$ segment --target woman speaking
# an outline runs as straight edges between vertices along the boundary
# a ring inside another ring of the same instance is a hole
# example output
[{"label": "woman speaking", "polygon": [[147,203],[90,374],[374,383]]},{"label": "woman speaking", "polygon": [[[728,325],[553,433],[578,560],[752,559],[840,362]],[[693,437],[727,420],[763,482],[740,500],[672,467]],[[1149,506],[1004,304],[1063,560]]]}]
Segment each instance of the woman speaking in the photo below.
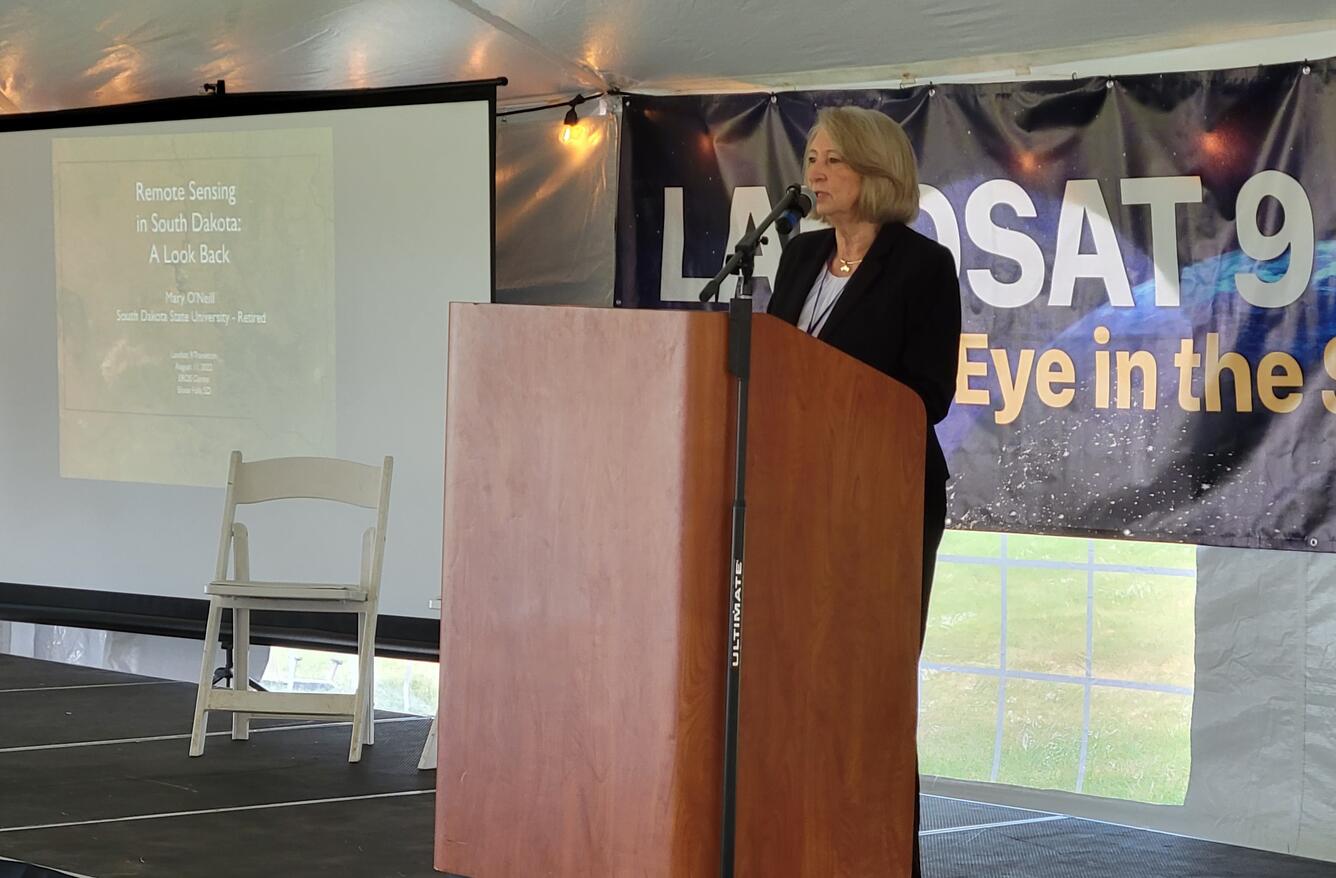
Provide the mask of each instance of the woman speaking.
[{"label": "woman speaking", "polygon": [[[920,651],[926,623],[936,552],[945,528],[947,470],[943,453],[932,426],[944,419],[955,391],[961,317],[957,266],[949,250],[906,227],[918,214],[918,184],[913,149],[899,125],[882,113],[854,107],[823,109],[808,138],[804,157],[806,182],[816,196],[812,213],[832,228],[794,236],[783,250],[767,311],[904,384],[922,397],[927,418]],[[919,875],[916,806],[914,876]]]}]

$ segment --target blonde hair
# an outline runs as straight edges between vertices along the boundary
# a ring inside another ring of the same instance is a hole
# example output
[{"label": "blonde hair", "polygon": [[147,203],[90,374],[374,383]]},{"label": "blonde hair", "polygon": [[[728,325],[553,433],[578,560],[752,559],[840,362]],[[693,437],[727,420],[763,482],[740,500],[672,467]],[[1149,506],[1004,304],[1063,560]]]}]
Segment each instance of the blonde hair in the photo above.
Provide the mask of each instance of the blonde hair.
[{"label": "blonde hair", "polygon": [[862,177],[861,191],[856,208],[861,220],[879,223],[897,222],[908,223],[916,219],[919,209],[919,195],[915,156],[911,145],[901,126],[883,113],[858,107],[846,106],[820,109],[816,123],[809,133],[804,151],[804,160],[818,129],[825,132],[848,165]]}]

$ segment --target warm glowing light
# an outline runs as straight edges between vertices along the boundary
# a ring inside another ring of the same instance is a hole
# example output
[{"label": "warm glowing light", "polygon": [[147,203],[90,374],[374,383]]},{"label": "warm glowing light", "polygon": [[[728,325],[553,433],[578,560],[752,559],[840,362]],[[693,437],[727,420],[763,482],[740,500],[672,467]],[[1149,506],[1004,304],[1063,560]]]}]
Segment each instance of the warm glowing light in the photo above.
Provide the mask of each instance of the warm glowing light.
[{"label": "warm glowing light", "polygon": [[348,82],[352,87],[361,88],[368,87],[371,83],[369,72],[368,56],[365,46],[355,45],[349,51],[347,62],[347,70]]},{"label": "warm glowing light", "polygon": [[582,120],[572,127],[563,125],[558,137],[571,158],[581,163],[591,155],[595,154],[604,140],[604,130],[606,126],[596,121]]},{"label": "warm glowing light", "polygon": [[583,120],[573,125],[563,124],[559,136],[560,142],[565,145],[572,146],[579,146],[588,145],[594,135],[590,125]]},{"label": "warm glowing light", "polygon": [[1032,174],[1038,170],[1040,166],[1039,160],[1033,152],[1029,151],[1024,151],[1018,155],[1018,164],[1022,172],[1028,174]]},{"label": "warm glowing light", "polygon": [[490,47],[499,31],[489,28],[487,33],[477,38],[470,49],[467,70],[481,78],[485,73],[488,67],[487,60]]},{"label": "warm glowing light", "polygon": [[578,139],[583,139],[583,132],[580,131],[581,123],[574,104],[572,104],[566,113],[563,121],[560,139],[563,144],[570,144]]},{"label": "warm glowing light", "polygon": [[97,104],[121,103],[140,100],[144,97],[139,90],[144,66],[144,59],[140,50],[126,42],[102,49],[102,56],[98,62],[89,67],[85,75],[93,81],[100,83],[91,94]]},{"label": "warm glowing light", "polygon": [[13,113],[21,111],[25,96],[23,92],[26,81],[20,72],[28,67],[27,58],[22,47],[11,43],[6,46],[6,51],[0,54],[0,112]]},{"label": "warm glowing light", "polygon": [[1200,138],[1200,145],[1203,152],[1209,156],[1216,158],[1221,158],[1228,152],[1228,141],[1221,133],[1213,131],[1203,132]]},{"label": "warm glowing light", "polygon": [[580,57],[583,65],[591,71],[600,71],[615,63],[616,54],[614,50],[625,41],[619,30],[620,21],[613,17],[605,17],[602,21],[585,23],[587,30],[584,47]]}]

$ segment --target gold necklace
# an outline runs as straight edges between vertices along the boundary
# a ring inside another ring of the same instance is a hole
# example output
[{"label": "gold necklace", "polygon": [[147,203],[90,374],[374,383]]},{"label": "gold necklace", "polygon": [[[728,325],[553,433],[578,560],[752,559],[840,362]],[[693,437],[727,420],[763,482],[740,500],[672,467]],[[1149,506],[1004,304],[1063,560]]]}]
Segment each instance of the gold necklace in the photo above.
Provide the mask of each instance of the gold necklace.
[{"label": "gold necklace", "polygon": [[837,254],[836,258],[840,264],[837,270],[841,275],[849,275],[853,267],[861,263],[865,259],[849,260],[844,259]]}]

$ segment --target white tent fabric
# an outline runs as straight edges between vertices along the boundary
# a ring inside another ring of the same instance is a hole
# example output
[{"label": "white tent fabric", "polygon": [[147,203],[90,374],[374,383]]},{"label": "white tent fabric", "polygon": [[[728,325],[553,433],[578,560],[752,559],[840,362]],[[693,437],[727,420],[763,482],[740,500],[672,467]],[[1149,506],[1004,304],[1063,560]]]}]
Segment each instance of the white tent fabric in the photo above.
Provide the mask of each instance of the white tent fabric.
[{"label": "white tent fabric", "polygon": [[[685,0],[362,0],[220,0],[207,4],[156,0],[0,0],[0,112],[28,112],[194,94],[203,83],[225,78],[230,92],[372,87],[506,76],[503,105],[526,106],[614,89],[656,92],[777,89],[935,81],[1139,73],[1252,65],[1330,55],[1336,42],[1336,9],[1330,0],[1192,0],[1103,4],[1039,0],[905,0],[895,5],[863,0],[831,5],[784,0],[715,5]],[[1336,860],[1336,590],[1336,561],[1327,556],[1203,549],[1198,552],[1197,667],[1192,776],[1188,800],[1181,808],[1137,805],[1078,795],[940,780],[925,789],[1070,813]],[[580,107],[586,136],[575,149],[555,138],[564,108],[510,117],[497,125],[497,293],[502,301],[612,305],[620,102],[612,97]],[[99,651],[138,655],[136,670],[155,673],[137,647],[78,641],[75,631],[44,632],[50,657],[88,658]],[[0,647],[11,633],[0,623]]]},{"label": "white tent fabric", "polygon": [[586,305],[611,305],[615,258],[614,223],[617,199],[620,100],[613,98],[590,103],[581,124],[580,143],[562,144],[556,135],[565,109],[504,117],[498,121],[496,190],[497,300],[515,303],[560,303]]},{"label": "white tent fabric", "polygon": [[[387,86],[505,75],[511,82],[501,93],[502,102],[528,102],[615,87],[640,91],[813,86],[1026,69],[1243,40],[1311,35],[1336,28],[1336,12],[1329,0],[1290,0],[1265,4],[1242,0],[1126,0],[1115,5],[1054,0],[855,0],[834,5],[790,0],[720,4],[681,0],[485,0],[217,0],[208,4],[153,0],[6,0],[0,3],[0,111],[33,111],[192,94],[205,82],[226,78],[231,89],[248,91]],[[1220,66],[1244,66],[1273,59],[1250,52]]]}]

